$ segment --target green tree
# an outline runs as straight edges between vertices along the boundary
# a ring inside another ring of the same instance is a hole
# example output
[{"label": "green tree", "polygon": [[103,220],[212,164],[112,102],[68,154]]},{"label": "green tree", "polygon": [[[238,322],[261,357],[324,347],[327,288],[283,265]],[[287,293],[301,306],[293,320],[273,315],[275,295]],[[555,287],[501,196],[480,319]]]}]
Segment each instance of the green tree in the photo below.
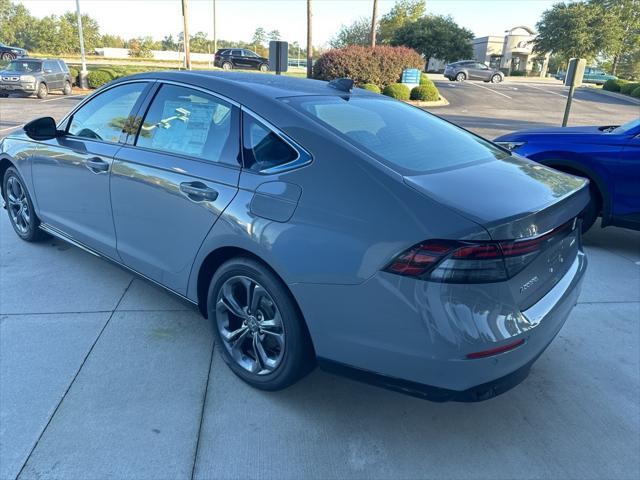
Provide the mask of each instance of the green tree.
[{"label": "green tree", "polygon": [[130,39],[127,46],[129,50],[130,56],[136,58],[151,58],[153,55],[151,51],[154,49],[154,40],[150,37],[137,37],[139,38]]},{"label": "green tree", "polygon": [[556,54],[566,62],[570,57],[585,58],[589,61],[593,60],[599,53],[613,53],[616,47],[617,42],[615,29],[610,28],[614,21],[613,15],[601,5],[594,3],[577,2],[568,4],[560,3],[553,5],[551,9],[545,11],[537,25],[538,34],[534,48],[535,52],[543,54],[549,52]]},{"label": "green tree", "polygon": [[640,0],[591,0],[589,2],[598,6],[608,13],[612,21],[605,27],[610,29],[613,37],[612,46],[612,52],[613,56],[611,68],[611,73],[616,74],[617,68],[621,59],[631,57],[640,50]]},{"label": "green tree", "polygon": [[271,40],[276,41],[281,39],[281,35],[279,31],[280,30],[275,29],[271,31],[270,31],[267,36],[269,40]]},{"label": "green tree", "polygon": [[454,20],[448,16],[429,15],[414,21],[406,23],[396,31],[392,40],[393,45],[404,45],[414,49],[425,57],[425,63],[427,66],[431,58],[443,60],[448,62],[471,57],[473,52],[471,42],[474,37],[473,32],[456,24]]},{"label": "green tree", "polygon": [[369,19],[365,17],[361,17],[353,22],[351,25],[342,25],[336,36],[331,39],[329,43],[332,48],[342,48],[351,45],[357,45],[366,46],[370,44],[370,36],[371,24]]},{"label": "green tree", "polygon": [[165,36],[161,42],[161,50],[169,51],[173,51],[178,50],[178,45],[174,40],[172,34]]},{"label": "green tree", "polygon": [[426,0],[398,0],[389,12],[381,17],[377,31],[376,40],[381,43],[391,43],[396,31],[408,23],[411,23],[425,16],[426,10]]},{"label": "green tree", "polygon": [[206,33],[201,31],[190,37],[190,51],[198,53],[209,53],[211,46],[211,42],[207,38]]},{"label": "green tree", "polygon": [[30,15],[29,11],[21,4],[15,4],[9,0],[0,0],[0,41],[6,44],[23,48],[34,51],[35,41],[32,34],[37,23],[37,19]]},{"label": "green tree", "polygon": [[101,38],[101,47],[120,48],[124,48],[126,41],[119,36],[112,35],[108,34],[104,34]]}]

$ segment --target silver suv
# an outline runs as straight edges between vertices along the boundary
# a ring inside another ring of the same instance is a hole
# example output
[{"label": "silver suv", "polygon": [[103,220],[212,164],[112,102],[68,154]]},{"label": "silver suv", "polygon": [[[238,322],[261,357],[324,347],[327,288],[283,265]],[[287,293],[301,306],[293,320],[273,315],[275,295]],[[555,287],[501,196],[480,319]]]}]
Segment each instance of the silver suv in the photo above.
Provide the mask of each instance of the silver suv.
[{"label": "silver suv", "polygon": [[9,63],[5,70],[0,72],[0,97],[6,97],[11,93],[18,93],[30,95],[35,94],[39,98],[45,98],[51,90],[61,90],[64,95],[69,95],[72,91],[72,80],[67,65],[63,60],[51,59],[15,59]]},{"label": "silver suv", "polygon": [[452,81],[477,80],[482,80],[486,82],[499,83],[504,80],[504,74],[500,71],[489,67],[483,63],[478,62],[474,60],[465,60],[446,65],[444,73],[445,77]]}]

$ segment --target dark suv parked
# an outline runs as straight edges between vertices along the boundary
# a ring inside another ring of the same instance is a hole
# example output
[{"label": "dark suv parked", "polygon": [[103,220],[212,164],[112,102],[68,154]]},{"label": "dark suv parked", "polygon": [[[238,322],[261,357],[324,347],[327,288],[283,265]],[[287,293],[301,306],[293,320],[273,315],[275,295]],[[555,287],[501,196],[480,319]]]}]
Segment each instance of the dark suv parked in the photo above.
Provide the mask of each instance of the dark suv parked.
[{"label": "dark suv parked", "polygon": [[66,96],[72,93],[72,80],[67,65],[63,60],[49,59],[21,59],[11,61],[7,67],[0,72],[0,97],[6,97],[11,93],[36,94],[38,98],[45,98],[50,90],[61,90]]},{"label": "dark suv parked", "polygon": [[499,70],[490,68],[486,64],[478,62],[474,60],[456,62],[446,65],[444,72],[445,77],[452,81],[477,80],[482,80],[486,82],[499,83],[504,79],[504,74]]},{"label": "dark suv parked", "polygon": [[260,56],[256,53],[247,49],[219,49],[216,53],[214,59],[214,65],[225,70],[230,70],[234,68],[249,69],[256,69],[265,72],[268,70],[268,59]]},{"label": "dark suv parked", "polygon": [[12,60],[18,58],[27,57],[29,53],[25,50],[17,47],[8,46],[0,42],[0,60]]}]

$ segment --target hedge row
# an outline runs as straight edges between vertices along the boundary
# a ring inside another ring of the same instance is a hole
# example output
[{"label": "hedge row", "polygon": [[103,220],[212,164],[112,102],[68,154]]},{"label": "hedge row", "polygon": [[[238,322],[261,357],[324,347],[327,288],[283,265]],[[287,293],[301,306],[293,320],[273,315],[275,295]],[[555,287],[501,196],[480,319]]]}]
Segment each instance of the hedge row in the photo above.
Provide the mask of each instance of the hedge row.
[{"label": "hedge row", "polygon": [[400,100],[435,101],[440,99],[439,91],[431,79],[426,75],[422,73],[419,87],[417,86],[410,90],[407,85],[399,83],[394,83],[386,86],[381,90],[378,85],[368,83],[360,85],[361,88],[378,93],[382,93],[387,96]]},{"label": "hedge row", "polygon": [[349,46],[344,48],[331,50],[321,55],[314,65],[313,72],[314,78],[328,81],[338,78],[344,77],[352,79],[358,85],[366,84],[389,85],[400,81],[403,70],[407,68],[416,68],[421,69],[424,65],[424,60],[415,50],[405,47],[378,46],[373,48],[361,46]]},{"label": "hedge row", "polygon": [[[89,71],[87,75],[87,82],[89,87],[95,89],[113,80],[126,76],[148,71],[161,70],[165,68],[153,67],[129,66],[111,66],[107,65],[103,67],[89,67]],[[79,85],[79,70],[75,67],[69,67],[70,74],[74,85]]]},{"label": "hedge row", "polygon": [[611,79],[607,80],[603,86],[603,90],[615,92],[619,92],[623,94],[630,95],[636,98],[640,98],[640,82],[631,82],[626,80],[618,79]]}]

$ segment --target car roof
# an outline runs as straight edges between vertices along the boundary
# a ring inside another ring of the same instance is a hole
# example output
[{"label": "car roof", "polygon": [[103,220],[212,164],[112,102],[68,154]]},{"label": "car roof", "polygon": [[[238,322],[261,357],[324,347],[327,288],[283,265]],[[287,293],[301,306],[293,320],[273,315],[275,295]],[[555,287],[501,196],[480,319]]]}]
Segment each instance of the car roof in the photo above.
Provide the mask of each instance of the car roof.
[{"label": "car roof", "polygon": [[211,71],[166,71],[162,72],[149,72],[126,77],[116,82],[129,80],[133,78],[181,82],[208,89],[228,97],[241,103],[251,103],[252,98],[259,97],[266,99],[273,99],[285,97],[308,95],[376,95],[363,90],[355,89],[348,93],[329,86],[328,82],[279,75],[252,73]]}]

